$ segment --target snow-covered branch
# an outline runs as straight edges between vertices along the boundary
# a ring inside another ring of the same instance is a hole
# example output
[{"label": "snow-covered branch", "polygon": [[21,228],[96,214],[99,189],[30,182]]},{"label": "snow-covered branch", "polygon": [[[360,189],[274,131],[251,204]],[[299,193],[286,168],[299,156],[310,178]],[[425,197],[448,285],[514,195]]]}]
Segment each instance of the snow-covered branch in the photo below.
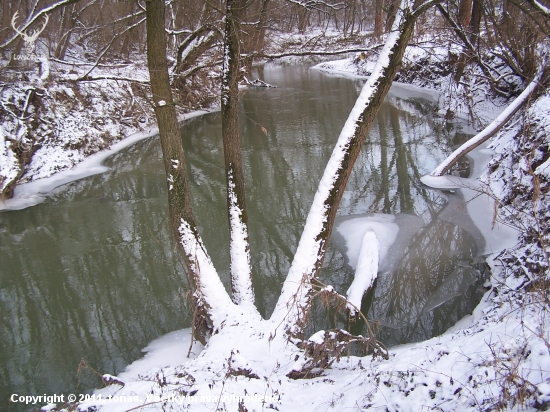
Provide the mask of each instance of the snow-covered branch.
[{"label": "snow-covered branch", "polygon": [[229,214],[230,236],[231,277],[232,281],[233,300],[239,304],[245,304],[251,310],[256,311],[254,304],[254,293],[251,280],[251,262],[249,246],[248,231],[247,223],[243,218],[244,211],[239,204],[238,198],[235,192],[235,183],[233,175],[228,177],[228,210]]},{"label": "snow-covered branch", "polygon": [[229,216],[231,280],[234,302],[240,305],[245,305],[251,312],[256,312],[251,275],[251,267],[250,250],[245,195],[244,178],[239,127],[239,104],[238,81],[240,70],[240,23],[244,10],[244,0],[228,0],[226,18],[223,53],[224,53],[221,98],[222,135],[227,186],[227,203]]},{"label": "snow-covered branch", "polygon": [[197,300],[198,306],[202,308],[208,308],[209,319],[212,321],[212,326],[214,330],[221,328],[222,324],[231,313],[231,309],[234,305],[226,291],[199,235],[195,227],[191,227],[188,221],[181,219],[181,223],[178,229],[180,237],[180,242],[187,258],[189,271],[194,274],[195,286],[194,296]]},{"label": "snow-covered branch", "polygon": [[76,78],[61,79],[60,81],[64,81],[65,82],[69,81],[88,82],[103,80],[108,80],[121,81],[137,83],[144,84],[150,84],[149,80],[143,79],[124,77],[125,76],[107,75],[91,76],[87,75],[89,76],[84,76]]},{"label": "snow-covered branch", "polygon": [[312,55],[327,56],[345,54],[352,53],[371,52],[378,51],[385,46],[382,44],[377,44],[370,47],[362,48],[352,48],[336,50],[324,51],[315,50],[309,51],[303,51],[289,52],[270,54],[259,53],[255,53],[254,56],[255,57],[270,59],[274,59],[293,56],[299,57],[302,56],[314,56]]},{"label": "snow-covered branch", "polygon": [[209,25],[205,25],[194,31],[182,42],[178,48],[177,55],[176,72],[180,72],[189,69],[194,62],[209,48],[219,35],[219,33],[217,29]]},{"label": "snow-covered branch", "polygon": [[528,0],[529,4],[531,4],[535,9],[546,17],[549,18],[550,16],[550,8],[547,7],[537,0]]},{"label": "snow-covered branch", "polygon": [[309,10],[320,10],[320,7],[324,7],[329,8],[335,10],[340,10],[346,7],[345,2],[335,4],[331,4],[321,0],[285,0],[289,3],[301,6]]},{"label": "snow-covered branch", "polygon": [[380,244],[373,230],[367,230],[362,240],[356,269],[354,279],[347,292],[347,298],[348,302],[347,306],[351,314],[355,314],[361,306],[363,295],[372,287],[377,276],[379,266]]},{"label": "snow-covered branch", "polygon": [[[447,172],[459,159],[486,141],[497,133],[528,100],[540,83],[544,72],[543,65],[534,78],[534,79],[516,99],[490,124],[479,133],[458,148],[427,176],[435,177],[440,176]],[[422,181],[428,182],[429,178],[424,177]]]}]

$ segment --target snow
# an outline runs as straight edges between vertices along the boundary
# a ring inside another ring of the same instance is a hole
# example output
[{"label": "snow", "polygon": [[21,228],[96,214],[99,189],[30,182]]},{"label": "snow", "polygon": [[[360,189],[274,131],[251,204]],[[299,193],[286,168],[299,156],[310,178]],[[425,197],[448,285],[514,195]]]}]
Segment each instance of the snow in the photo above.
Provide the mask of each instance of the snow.
[{"label": "snow", "polygon": [[199,342],[195,341],[192,342],[191,329],[184,329],[171,332],[153,341],[142,350],[146,355],[127,366],[124,371],[116,377],[123,381],[137,380],[141,375],[145,375],[163,367],[167,367],[171,364],[182,364],[191,359],[195,359],[204,348]]},{"label": "snow", "polygon": [[531,2],[539,11],[548,16],[550,15],[550,8],[547,7],[539,1],[537,0],[532,0]]},{"label": "snow", "polygon": [[384,71],[389,64],[393,48],[397,42],[400,34],[399,29],[403,15],[403,11],[399,9],[392,30],[387,39],[370,77],[366,82],[341,132],[333,152],[327,164],[316,193],[295,255],[275,309],[272,315],[272,319],[280,321],[284,320],[289,325],[295,324],[300,315],[298,313],[308,296],[309,282],[312,276],[319,253],[323,244],[320,234],[322,233],[327,217],[327,207],[326,203],[331,194],[331,190],[341,168],[345,153],[356,130],[358,121],[377,89],[380,80],[384,75]]},{"label": "snow", "polygon": [[[420,179],[425,185],[436,188],[455,191],[449,194],[446,208],[440,217],[458,225],[470,233],[481,247],[478,251],[478,255],[496,254],[505,249],[513,247],[517,243],[518,235],[518,229],[501,222],[494,222],[494,212],[495,208],[493,194],[478,180],[481,174],[485,170],[493,152],[480,146],[472,151],[468,156],[475,166],[469,178],[464,178],[448,175],[439,176],[427,175]],[[478,230],[472,231],[470,227],[465,225],[470,219]],[[456,196],[457,191],[462,196]],[[478,238],[481,233],[483,238]]]},{"label": "snow", "polygon": [[[350,78],[355,79],[365,79],[368,77],[361,73],[357,65],[349,58],[339,60],[320,63],[311,67],[311,69],[321,71],[332,75],[336,75]],[[370,73],[374,70],[375,66],[375,62],[368,61],[368,72]]]},{"label": "snow", "polygon": [[6,139],[4,131],[0,124],[0,157],[2,165],[0,172],[0,190],[4,188],[4,180],[6,183],[16,178],[17,174],[17,169],[18,161],[14,154],[12,150],[10,150],[9,143]]},{"label": "snow", "polygon": [[393,215],[379,213],[375,213],[365,217],[352,217],[336,226],[336,230],[345,240],[347,249],[346,253],[349,264],[353,269],[358,268],[360,256],[362,252],[363,243],[368,232],[372,232],[378,245],[379,251],[379,261],[382,262],[385,258],[391,245],[395,242],[399,230],[399,226],[395,221],[395,216]]},{"label": "snow", "polygon": [[[371,357],[341,356],[317,378],[293,380],[286,375],[291,371],[300,369],[306,362],[305,353],[283,339],[282,322],[292,309],[293,297],[300,299],[307,291],[300,290],[301,276],[308,271],[320,245],[315,240],[325,212],[322,200],[338,162],[328,166],[319,191],[311,210],[293,267],[293,276],[286,280],[278,316],[265,322],[232,303],[200,241],[183,221],[180,229],[186,251],[202,274],[201,287],[212,306],[214,326],[219,329],[204,348],[194,343],[188,357],[191,340],[189,330],[176,331],[147,345],[144,358],[131,364],[116,378],[125,384],[114,384],[95,392],[95,399],[78,405],[80,411],[98,405],[101,411],[156,410],[277,410],[281,411],[310,410],[364,410],[417,411],[421,410],[460,411],[537,409],[546,407],[550,401],[550,365],[548,311],[544,292],[528,291],[520,287],[531,281],[508,271],[493,254],[488,260],[493,272],[489,290],[475,311],[444,334],[426,341],[392,348],[389,361]],[[473,153],[475,170],[470,179],[460,179],[452,176],[426,177],[423,183],[464,194],[461,207],[487,233],[491,233],[493,217],[482,210],[494,210],[492,199],[478,195],[483,188],[476,179],[486,167],[487,152]],[[361,250],[356,252],[358,269],[366,262],[367,270],[357,270],[365,285],[373,279],[376,255],[382,263],[383,244],[395,244],[403,233],[395,217],[385,216],[356,231],[349,228],[344,232],[357,233]],[[39,201],[53,188],[65,182],[105,170],[100,161],[115,152],[106,151],[73,170],[17,187],[15,199],[7,201],[0,208],[21,208]],[[483,182],[493,191],[492,196],[498,199],[504,196],[514,179],[529,187],[533,182],[525,172],[529,164],[521,160],[510,175],[500,176],[486,172]],[[493,147],[504,158],[514,150],[512,135],[520,127],[515,125],[508,130],[500,133]],[[540,116],[543,131],[549,124],[549,96],[544,96],[535,102],[530,111]],[[486,254],[506,247],[501,240],[509,237],[498,225],[493,237],[486,239]],[[542,179],[548,178],[548,158],[534,170]],[[325,331],[317,331],[308,341],[321,345],[325,343]],[[525,405],[507,403],[511,399],[525,399]],[[341,136],[350,133],[350,125],[346,124]],[[346,140],[339,140],[338,145],[342,148]],[[147,137],[155,132],[141,132]],[[381,252],[375,254],[377,242]],[[548,207],[546,199],[541,210]],[[450,200],[455,195],[447,191]],[[450,215],[461,212],[456,208]],[[531,212],[522,207],[523,214]]]},{"label": "snow", "polygon": [[444,173],[445,170],[449,168],[452,163],[466,152],[479,145],[493,135],[497,129],[507,122],[510,117],[524,104],[539,84],[542,78],[543,72],[539,71],[532,82],[528,85],[520,95],[497,116],[495,120],[479,133],[462,145],[457,149],[435,169],[430,174],[433,176],[439,176]]},{"label": "snow", "polygon": [[251,279],[251,271],[250,254],[248,236],[248,229],[243,219],[243,212],[239,205],[236,193],[234,192],[235,188],[234,178],[231,171],[228,177],[228,190],[230,237],[231,241],[230,248],[232,286],[234,294],[233,298],[236,303],[246,305],[249,309],[255,311],[254,300],[254,296]]},{"label": "snow", "polygon": [[374,231],[367,229],[360,244],[360,250],[357,262],[357,267],[355,272],[354,279],[347,292],[348,307],[353,316],[361,307],[362,296],[372,287],[376,278],[378,270],[380,257],[380,244]]},{"label": "snow", "polygon": [[[38,179],[28,183],[24,183],[16,186],[13,198],[9,199],[0,200],[0,210],[18,210],[33,206],[43,201],[53,189],[64,184],[107,171],[109,169],[102,164],[107,158],[141,140],[158,135],[158,128],[154,127],[150,127],[142,131],[133,134],[114,144],[109,148],[89,156],[72,168],[61,171],[50,176]],[[42,157],[36,162],[44,162],[44,169],[56,169],[66,156],[70,156],[70,152],[64,151],[58,147],[55,152],[50,151]],[[180,117],[181,121],[205,114],[210,112],[204,111],[196,111]]]},{"label": "snow", "polygon": [[[288,378],[288,372],[300,369],[307,361],[305,354],[284,340],[280,322],[258,320],[242,314],[212,337],[204,351],[190,359],[181,359],[189,345],[188,331],[182,331],[181,345],[151,345],[145,359],[129,366],[119,377],[126,385],[113,385],[95,392],[105,397],[110,394],[117,397],[110,401],[103,401],[101,411],[126,411],[134,407],[144,410],[178,409],[180,403],[192,410],[203,411],[216,409],[257,411],[271,409],[282,411],[329,409],[342,410],[365,410],[416,411],[421,410],[460,411],[533,409],[550,401],[550,364],[548,314],[542,295],[520,289],[526,280],[509,273],[492,254],[487,261],[492,267],[491,287],[473,313],[442,335],[423,342],[404,345],[390,349],[390,359],[386,361],[379,358],[344,356],[337,360],[317,378],[296,380]],[[489,155],[486,150],[478,148],[473,152],[474,172],[470,180],[453,177],[430,177],[428,183],[459,191],[472,184],[485,168]],[[375,237],[381,232],[380,243],[399,238],[401,226],[395,235],[388,234],[398,217],[380,216],[372,224],[375,230],[358,230],[360,242],[366,236],[365,249],[372,251]],[[466,211],[472,218],[492,224],[492,218],[480,212],[487,206],[476,205],[473,196],[462,199],[468,204]],[[499,134],[498,153],[509,154],[515,127]],[[317,331],[307,341],[320,345],[325,344],[325,331]],[[506,403],[523,396],[526,405]],[[101,403],[96,401],[79,405],[81,409]],[[505,188],[508,182],[499,180],[498,184]],[[194,394],[181,400],[182,393]],[[147,405],[149,399],[158,403]]]},{"label": "snow", "polygon": [[189,223],[182,219],[178,230],[180,234],[181,244],[189,261],[189,265],[191,273],[198,273],[201,275],[195,280],[198,284],[195,296],[201,306],[202,304],[208,312],[212,321],[214,330],[218,330],[225,321],[229,320],[233,321],[236,313],[232,310],[234,306],[226,291],[199,235],[190,227]]}]

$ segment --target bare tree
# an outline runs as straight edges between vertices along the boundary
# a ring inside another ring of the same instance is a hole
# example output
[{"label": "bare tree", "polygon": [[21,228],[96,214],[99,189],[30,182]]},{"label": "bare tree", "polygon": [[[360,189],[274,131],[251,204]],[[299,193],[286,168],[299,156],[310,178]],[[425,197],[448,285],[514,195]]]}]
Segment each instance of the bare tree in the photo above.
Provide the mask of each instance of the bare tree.
[{"label": "bare tree", "polygon": [[153,98],[159,131],[168,190],[168,202],[171,225],[186,262],[190,287],[194,290],[192,301],[196,311],[193,324],[194,336],[205,343],[211,330],[220,328],[224,318],[223,313],[229,306],[233,305],[224,289],[200,238],[193,218],[185,158],[174,104],[171,91],[166,53],[165,12],[165,0],[150,0],[146,2],[147,26],[147,54]]},{"label": "bare tree", "polygon": [[[200,319],[199,325],[208,326],[216,333],[244,317],[258,321],[251,284],[246,225],[246,213],[242,183],[237,117],[238,88],[237,83],[239,68],[239,30],[240,14],[244,8],[244,0],[228,0],[226,21],[222,89],[222,117],[228,193],[228,210],[231,228],[232,269],[231,274],[235,302],[243,308],[237,311],[224,289],[202,244],[192,217],[184,160],[171,93],[165,54],[166,42],[163,28],[164,16],[164,0],[147,1],[147,32],[148,58],[155,109],[160,132],[164,163],[168,181],[169,205],[172,226],[185,257]],[[315,282],[323,263],[337,209],[349,177],[362,145],[399,68],[418,16],[436,1],[415,2],[404,0],[396,13],[395,22],[374,71],[362,92],[343,129],[315,196],[295,257],[269,325],[284,325],[284,333],[272,332],[271,337],[302,336],[315,289]],[[194,323],[195,332],[200,332],[199,338],[206,339],[204,331]]]}]

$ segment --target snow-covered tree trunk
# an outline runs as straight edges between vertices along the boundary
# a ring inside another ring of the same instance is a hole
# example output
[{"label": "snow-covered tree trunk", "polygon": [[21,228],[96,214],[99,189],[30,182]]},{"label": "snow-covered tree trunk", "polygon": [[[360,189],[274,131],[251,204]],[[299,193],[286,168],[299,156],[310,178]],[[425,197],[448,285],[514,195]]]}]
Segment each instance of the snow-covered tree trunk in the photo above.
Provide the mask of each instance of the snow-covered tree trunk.
[{"label": "snow-covered tree trunk", "polygon": [[251,310],[256,310],[254,304],[254,296],[251,279],[251,269],[249,245],[248,222],[246,210],[244,178],[242,163],[238,108],[238,83],[240,68],[240,22],[246,2],[242,0],[227,0],[227,7],[225,27],[223,72],[221,97],[222,130],[227,187],[227,198],[230,232],[230,249],[232,289],[234,302],[248,306]]},{"label": "snow-covered tree trunk", "polygon": [[350,174],[379,109],[390,88],[393,81],[401,66],[402,58],[413,31],[415,21],[419,15],[435,2],[417,2],[413,5],[411,1],[403,0],[397,12],[392,29],[376,64],[345,124],[331,157],[324,172],[307,219],[296,253],[272,318],[276,324],[283,323],[286,332],[292,336],[300,336],[303,332],[313,293],[314,281],[322,267],[337,210]]},{"label": "snow-covered tree trunk", "polygon": [[495,135],[514,115],[529,99],[542,81],[544,74],[544,65],[541,65],[538,72],[533,80],[515,100],[484,129],[459,147],[450,155],[435,169],[427,176],[422,178],[423,182],[427,184],[431,181],[430,177],[436,177],[441,176],[447,172],[458,160]]},{"label": "snow-covered tree trunk", "polygon": [[147,54],[153,100],[159,131],[165,170],[167,178],[169,210],[171,225],[186,262],[190,287],[194,290],[193,301],[196,310],[193,327],[195,336],[204,343],[211,329],[220,327],[229,306],[233,305],[215,270],[197,231],[192,212],[186,166],[179,126],[171,92],[166,54],[165,13],[164,0],[148,0],[146,4],[147,22]]}]

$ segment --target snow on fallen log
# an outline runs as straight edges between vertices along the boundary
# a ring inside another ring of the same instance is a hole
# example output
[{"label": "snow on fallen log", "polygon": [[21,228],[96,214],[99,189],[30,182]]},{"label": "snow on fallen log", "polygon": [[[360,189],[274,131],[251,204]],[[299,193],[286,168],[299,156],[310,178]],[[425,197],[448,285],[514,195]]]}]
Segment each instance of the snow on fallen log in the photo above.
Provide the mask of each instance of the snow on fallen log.
[{"label": "snow on fallen log", "polygon": [[348,302],[347,307],[354,316],[358,308],[360,309],[363,295],[371,288],[377,276],[379,264],[380,244],[373,230],[367,230],[363,237],[359,255],[354,279],[347,292],[347,298]]},{"label": "snow on fallen log", "polygon": [[463,156],[486,141],[497,133],[527,101],[531,95],[536,89],[540,82],[544,71],[541,68],[537,73],[534,79],[516,99],[490,124],[482,131],[462,145],[449,156],[435,169],[427,176],[441,176],[445,173]]}]

